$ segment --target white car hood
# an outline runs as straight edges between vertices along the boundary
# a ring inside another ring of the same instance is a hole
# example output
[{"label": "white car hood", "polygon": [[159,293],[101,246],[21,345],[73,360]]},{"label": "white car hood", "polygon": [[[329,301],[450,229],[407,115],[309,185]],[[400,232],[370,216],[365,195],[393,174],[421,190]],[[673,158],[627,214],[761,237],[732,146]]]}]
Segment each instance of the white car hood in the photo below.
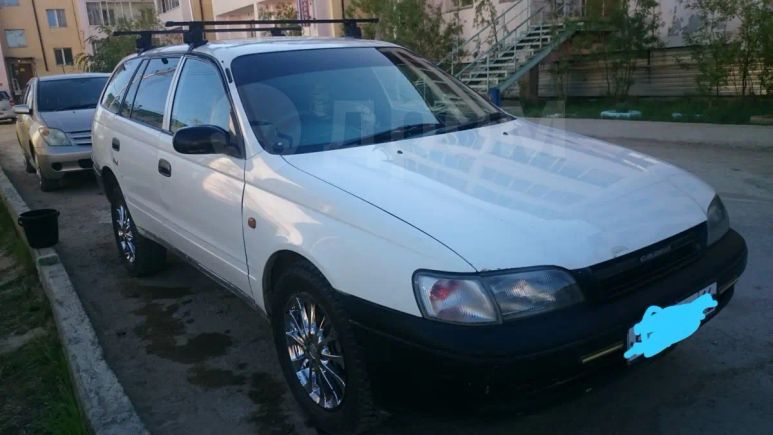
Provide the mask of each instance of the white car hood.
[{"label": "white car hood", "polygon": [[713,194],[711,188],[683,171],[643,154],[596,140],[519,120],[478,129],[332,151],[284,156],[289,163],[299,169],[344,190],[405,221],[449,247],[479,271],[550,265],[574,269],[590,266],[650,245],[706,221],[705,210]]}]

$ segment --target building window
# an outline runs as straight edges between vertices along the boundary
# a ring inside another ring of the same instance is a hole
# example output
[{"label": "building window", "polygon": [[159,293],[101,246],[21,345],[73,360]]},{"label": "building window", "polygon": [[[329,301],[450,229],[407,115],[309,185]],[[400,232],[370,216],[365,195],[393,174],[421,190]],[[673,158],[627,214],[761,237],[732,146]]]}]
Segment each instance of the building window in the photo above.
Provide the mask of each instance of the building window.
[{"label": "building window", "polygon": [[107,4],[103,5],[97,2],[90,2],[86,3],[88,19],[90,25],[99,25],[97,26],[111,25],[115,24],[115,13],[111,6]]},{"label": "building window", "polygon": [[11,6],[17,6],[19,5],[19,1],[17,0],[0,0],[0,7]]},{"label": "building window", "polygon": [[67,27],[67,23],[64,9],[48,9],[46,10],[48,21],[49,27],[53,28],[62,27]]},{"label": "building window", "polygon": [[27,41],[25,31],[22,29],[10,29],[5,31],[5,35],[7,46],[10,48],[27,47]]},{"label": "building window", "polygon": [[55,48],[54,50],[56,65],[60,66],[69,65],[74,65],[72,50],[71,48]]},{"label": "building window", "polygon": [[112,3],[88,1],[86,4],[87,13],[89,25],[96,26],[113,26],[117,24],[122,20],[131,21],[141,19],[143,11],[149,11],[154,12],[153,1],[137,1],[127,2],[125,1]]},{"label": "building window", "polygon": [[163,13],[179,7],[179,0],[159,0],[158,2],[158,6],[159,10]]}]

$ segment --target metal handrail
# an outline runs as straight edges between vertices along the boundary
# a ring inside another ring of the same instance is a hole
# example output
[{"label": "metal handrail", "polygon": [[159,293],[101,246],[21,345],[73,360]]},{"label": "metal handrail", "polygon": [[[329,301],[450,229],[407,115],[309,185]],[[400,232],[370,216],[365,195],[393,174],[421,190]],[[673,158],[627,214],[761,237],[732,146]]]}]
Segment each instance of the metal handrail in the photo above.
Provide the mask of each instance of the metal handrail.
[{"label": "metal handrail", "polygon": [[[522,30],[525,25],[527,30],[531,27],[531,23],[534,18],[545,11],[548,5],[544,5],[535,12],[531,14],[517,26],[500,40],[498,43],[489,48],[487,52],[476,58],[465,66],[457,75],[457,76],[461,77],[462,74],[471,69],[477,66],[485,59],[487,63],[492,54],[498,54],[501,47],[503,47],[508,39],[513,35],[517,35],[520,30]],[[514,42],[517,44],[517,40]]]},{"label": "metal handrail", "polygon": [[[504,17],[514,9],[520,5],[524,0],[517,0],[513,5],[509,7],[502,13],[494,19],[493,23],[489,23],[472,36],[458,45],[444,58],[437,65],[444,65],[448,63],[451,65],[450,71],[453,75],[454,64],[458,63],[454,60],[462,57],[461,55],[469,44],[476,40],[480,45],[480,39],[484,32],[490,31],[492,27],[499,27],[500,20],[504,20]],[[505,27],[513,20],[509,19],[500,26]],[[528,3],[526,7],[530,7],[530,3]]]}]

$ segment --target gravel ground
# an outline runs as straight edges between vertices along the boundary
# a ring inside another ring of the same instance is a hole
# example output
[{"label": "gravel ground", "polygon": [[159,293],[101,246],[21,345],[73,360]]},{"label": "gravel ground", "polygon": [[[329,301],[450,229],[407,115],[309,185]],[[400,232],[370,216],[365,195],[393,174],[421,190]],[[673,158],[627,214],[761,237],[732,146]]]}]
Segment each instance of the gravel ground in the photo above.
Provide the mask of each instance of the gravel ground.
[{"label": "gravel ground", "polygon": [[[284,385],[267,324],[244,303],[174,257],[170,269],[149,279],[128,278],[115,255],[107,203],[90,175],[71,178],[64,190],[46,194],[38,191],[34,175],[26,175],[12,126],[0,126],[0,164],[30,206],[61,209],[61,241],[58,250],[99,336],[107,358],[147,426],[154,433],[173,434],[312,433]],[[702,177],[719,190],[730,212],[733,227],[747,239],[750,251],[749,265],[728,308],[693,337],[652,364],[645,365],[602,387],[544,409],[522,414],[506,410],[466,416],[439,416],[407,411],[393,416],[373,433],[423,434],[428,433],[460,434],[537,433],[769,433],[773,421],[773,326],[770,321],[773,298],[773,161],[773,150],[625,141],[625,145],[676,164]]]}]

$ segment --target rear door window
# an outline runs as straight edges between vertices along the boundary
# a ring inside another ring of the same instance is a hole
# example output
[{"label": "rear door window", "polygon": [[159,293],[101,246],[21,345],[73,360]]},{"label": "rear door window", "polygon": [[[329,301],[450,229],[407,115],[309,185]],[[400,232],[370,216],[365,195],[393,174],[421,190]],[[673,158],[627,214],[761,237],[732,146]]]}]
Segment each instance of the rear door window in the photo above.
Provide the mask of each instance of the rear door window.
[{"label": "rear door window", "polygon": [[124,97],[126,89],[137,67],[142,60],[136,57],[125,62],[116,69],[106,88],[102,101],[102,106],[111,112],[118,113]]},{"label": "rear door window", "polygon": [[179,58],[163,57],[165,58],[153,58],[149,61],[147,66],[142,75],[132,108],[130,118],[155,128],[161,128],[168,94]]}]

